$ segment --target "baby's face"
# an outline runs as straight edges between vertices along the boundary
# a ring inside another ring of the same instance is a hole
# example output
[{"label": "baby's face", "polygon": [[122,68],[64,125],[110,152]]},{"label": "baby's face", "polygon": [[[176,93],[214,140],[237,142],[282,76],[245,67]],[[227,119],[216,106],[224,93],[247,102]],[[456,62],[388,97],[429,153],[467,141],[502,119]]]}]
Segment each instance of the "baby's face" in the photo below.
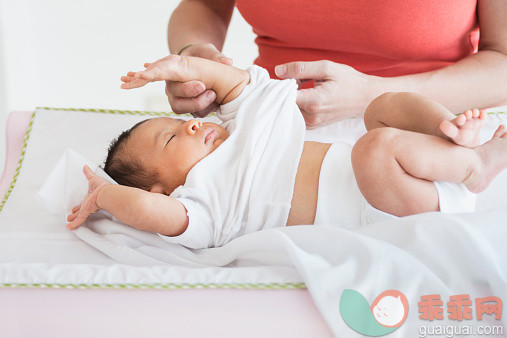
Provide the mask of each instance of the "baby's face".
[{"label": "baby's face", "polygon": [[149,119],[133,131],[126,144],[129,154],[141,160],[143,164],[158,173],[160,180],[150,191],[169,194],[179,186],[184,184],[187,175],[194,165],[211,153],[228,138],[229,134],[224,128],[217,124],[208,122],[202,123],[194,119],[187,121],[165,117]]}]

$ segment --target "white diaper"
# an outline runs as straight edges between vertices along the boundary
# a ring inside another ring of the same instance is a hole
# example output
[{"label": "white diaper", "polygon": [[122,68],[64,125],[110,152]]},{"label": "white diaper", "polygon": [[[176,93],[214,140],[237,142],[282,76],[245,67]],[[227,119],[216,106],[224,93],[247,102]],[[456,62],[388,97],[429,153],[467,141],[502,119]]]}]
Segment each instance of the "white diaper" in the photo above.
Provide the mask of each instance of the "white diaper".
[{"label": "white diaper", "polygon": [[443,213],[455,213],[474,212],[475,210],[477,194],[470,192],[464,184],[445,182],[433,182],[437,190],[439,198],[440,211]]},{"label": "white diaper", "polygon": [[[331,145],[323,161],[319,178],[318,198],[316,214],[314,224],[336,225],[342,228],[354,229],[359,226],[393,219],[397,217],[377,209],[370,205],[361,194],[356,182],[351,163],[351,154],[352,146],[343,142],[338,142]],[[445,182],[434,182],[439,198],[440,210],[444,213],[474,212],[477,195],[472,193],[462,184]]]},{"label": "white diaper", "polygon": [[360,225],[363,213],[363,197],[357,185],[353,171],[351,161],[351,145],[343,142],[338,142],[332,144],[325,156],[322,164],[319,178],[318,197],[316,215],[314,224],[318,225],[321,224],[334,225],[344,228],[353,229]]}]

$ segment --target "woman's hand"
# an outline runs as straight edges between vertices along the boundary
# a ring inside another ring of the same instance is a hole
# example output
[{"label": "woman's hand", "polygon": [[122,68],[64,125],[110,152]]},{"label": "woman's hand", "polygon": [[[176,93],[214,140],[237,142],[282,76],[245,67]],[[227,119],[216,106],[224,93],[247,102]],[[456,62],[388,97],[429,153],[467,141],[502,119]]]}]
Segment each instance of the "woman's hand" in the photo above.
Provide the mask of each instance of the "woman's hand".
[{"label": "woman's hand", "polygon": [[82,203],[72,209],[72,213],[66,218],[70,223],[67,224],[67,230],[74,230],[84,223],[90,215],[98,211],[97,198],[100,191],[103,187],[110,184],[109,182],[95,174],[86,164],[83,168],[84,173],[89,182],[89,190]]},{"label": "woman's hand", "polygon": [[308,128],[313,129],[340,120],[351,117],[363,116],[366,108],[371,101],[380,94],[377,87],[378,78],[361,73],[349,66],[325,60],[311,62],[294,62],[276,66],[275,71],[276,75],[282,79],[295,78],[299,84],[314,80],[314,88],[302,89],[298,90],[297,104],[301,110]]},{"label": "woman's hand", "polygon": [[[172,81],[166,81],[166,87],[165,91],[172,109],[177,114],[191,113],[196,117],[203,117],[210,113],[218,105],[215,103],[216,93],[211,90],[206,90],[204,83],[197,81],[178,82]],[[199,57],[222,63],[228,65],[232,65],[234,61],[223,54],[211,43],[204,43],[202,44],[194,44],[184,49],[180,55]]]}]

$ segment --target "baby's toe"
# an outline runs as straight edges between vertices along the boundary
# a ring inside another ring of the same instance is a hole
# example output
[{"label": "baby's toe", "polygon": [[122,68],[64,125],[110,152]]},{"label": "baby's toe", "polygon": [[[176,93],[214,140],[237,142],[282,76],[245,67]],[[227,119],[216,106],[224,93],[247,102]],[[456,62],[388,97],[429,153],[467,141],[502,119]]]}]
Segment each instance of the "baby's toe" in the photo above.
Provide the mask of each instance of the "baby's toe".
[{"label": "baby's toe", "polygon": [[499,129],[499,137],[501,138],[505,138],[507,135],[507,129],[503,123],[502,125],[500,125],[498,129]]},{"label": "baby's toe", "polygon": [[440,128],[444,135],[445,135],[450,138],[454,138],[457,136],[458,132],[458,130],[456,126],[452,123],[449,121],[445,120],[440,123]]},{"label": "baby's toe", "polygon": [[499,126],[495,132],[493,136],[493,138],[497,137],[499,138],[504,136],[505,134],[505,127],[503,124]]},{"label": "baby's toe", "polygon": [[465,125],[466,121],[467,121],[466,112],[460,115],[455,119],[456,123],[456,125],[460,127],[464,125]]}]

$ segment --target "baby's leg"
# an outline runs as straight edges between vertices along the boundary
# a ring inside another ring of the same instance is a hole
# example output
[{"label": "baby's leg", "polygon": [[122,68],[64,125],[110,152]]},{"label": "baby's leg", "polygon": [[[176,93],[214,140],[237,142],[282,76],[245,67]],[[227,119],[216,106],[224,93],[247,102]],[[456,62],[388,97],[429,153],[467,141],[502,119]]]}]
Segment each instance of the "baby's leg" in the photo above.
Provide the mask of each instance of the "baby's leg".
[{"label": "baby's leg", "polygon": [[472,148],[479,144],[479,133],[486,115],[477,109],[467,111],[457,117],[439,103],[423,96],[413,93],[387,93],[378,97],[368,106],[364,117],[367,130],[370,130],[381,127],[390,127],[432,135],[438,136],[460,145]]},{"label": "baby's leg", "polygon": [[502,125],[490,141],[473,149],[460,146],[439,137],[392,128],[380,128],[370,131],[357,142],[352,151],[352,163],[357,183],[365,199],[376,208],[394,215],[402,216],[424,212],[439,210],[438,197],[436,189],[432,181],[440,181],[462,183],[472,192],[477,193],[485,189],[496,175],[507,167],[507,133]]}]

